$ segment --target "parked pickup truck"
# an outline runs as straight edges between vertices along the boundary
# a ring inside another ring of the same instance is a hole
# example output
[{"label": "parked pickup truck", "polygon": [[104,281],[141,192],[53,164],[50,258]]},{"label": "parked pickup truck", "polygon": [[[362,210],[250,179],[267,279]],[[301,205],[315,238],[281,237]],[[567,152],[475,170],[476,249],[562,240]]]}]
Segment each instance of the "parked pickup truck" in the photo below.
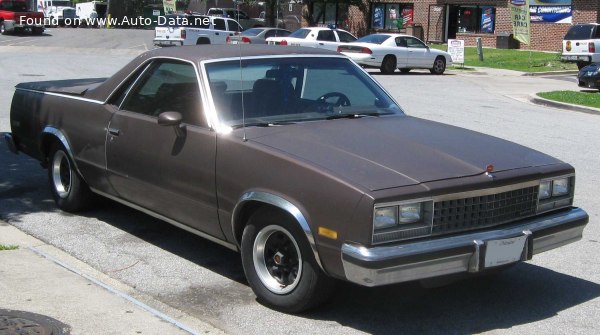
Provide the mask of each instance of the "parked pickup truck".
[{"label": "parked pickup truck", "polygon": [[158,20],[158,25],[155,29],[155,34],[154,45],[161,46],[177,46],[188,45],[211,44],[227,44],[226,38],[244,30],[235,20],[229,18],[205,16],[204,15],[172,14]]},{"label": "parked pickup truck", "polygon": [[[4,134],[10,150],[31,155],[47,167],[51,193],[59,209],[78,211],[94,205],[92,193],[120,202],[241,253],[241,262],[249,284],[261,303],[285,312],[299,312],[319,305],[334,293],[337,279],[371,287],[451,275],[466,276],[500,270],[549,250],[580,240],[590,216],[582,209],[574,207],[575,169],[558,159],[502,139],[464,129],[406,115],[388,93],[354,61],[336,52],[316,48],[276,47],[249,44],[239,48],[223,45],[158,48],[140,55],[110,78],[20,83],[16,88],[9,115],[12,133]],[[551,280],[540,275],[538,291],[548,286]],[[536,261],[539,267],[548,257]]]},{"label": "parked pickup truck", "polygon": [[29,28],[34,35],[41,35],[44,30],[44,14],[39,12],[29,11],[27,7],[27,2],[24,0],[0,0],[0,34],[15,33],[20,33]]}]

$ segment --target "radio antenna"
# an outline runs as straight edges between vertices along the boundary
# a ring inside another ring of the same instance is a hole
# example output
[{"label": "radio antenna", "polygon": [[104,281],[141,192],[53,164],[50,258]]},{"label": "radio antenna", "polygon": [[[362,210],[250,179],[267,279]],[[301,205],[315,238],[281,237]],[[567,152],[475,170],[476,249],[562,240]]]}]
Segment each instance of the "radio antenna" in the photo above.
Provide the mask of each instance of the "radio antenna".
[{"label": "radio antenna", "polygon": [[245,122],[245,115],[244,92],[243,76],[242,57],[242,51],[240,33],[241,35],[241,27],[239,23],[239,16],[240,18],[239,9],[239,2],[236,5],[236,16],[235,14],[237,25],[237,32],[238,38],[237,42],[239,51],[239,57],[240,79],[241,98],[242,118],[243,138],[243,142],[247,141]]}]

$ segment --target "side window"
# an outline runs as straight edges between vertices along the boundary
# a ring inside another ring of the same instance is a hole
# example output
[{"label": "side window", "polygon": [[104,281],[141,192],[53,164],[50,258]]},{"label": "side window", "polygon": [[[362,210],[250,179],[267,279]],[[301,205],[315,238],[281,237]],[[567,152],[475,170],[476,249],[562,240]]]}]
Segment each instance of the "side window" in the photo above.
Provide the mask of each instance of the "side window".
[{"label": "side window", "polygon": [[277,31],[275,30],[270,30],[266,32],[264,37],[266,38],[264,39],[277,36]]},{"label": "side window", "polygon": [[595,26],[595,33],[594,35],[596,39],[600,39],[600,26]]},{"label": "side window", "polygon": [[407,47],[407,43],[405,38],[403,37],[397,37],[395,40],[397,48],[398,47]]},{"label": "side window", "polygon": [[229,28],[228,31],[242,31],[241,27],[239,25],[236,21],[232,20],[227,20]]},{"label": "side window", "polygon": [[410,37],[406,37],[406,42],[408,47],[413,48],[427,48],[427,47],[424,43],[419,40],[415,38]]},{"label": "side window", "polygon": [[206,124],[202,116],[200,94],[195,69],[191,64],[179,62],[167,61],[157,61],[151,65],[142,75],[132,88],[122,104],[120,109],[155,117],[166,111],[172,111],[181,113],[184,123],[203,126]]},{"label": "side window", "polygon": [[333,31],[331,30],[323,30],[319,31],[317,36],[317,40],[322,41],[327,41],[336,42],[336,39]]},{"label": "side window", "polygon": [[337,32],[340,42],[352,42],[356,40],[356,38],[350,34],[343,31],[337,31]]},{"label": "side window", "polygon": [[147,63],[142,66],[121,85],[115,93],[111,96],[109,103],[117,107],[121,106],[125,98],[131,87],[136,81],[138,78],[145,70],[150,65]]},{"label": "side window", "polygon": [[239,14],[239,19],[245,19],[243,20],[249,19],[248,15],[244,12],[240,11]]},{"label": "side window", "polygon": [[215,18],[214,21],[214,29],[217,30],[226,31],[226,29],[225,20],[221,18]]}]

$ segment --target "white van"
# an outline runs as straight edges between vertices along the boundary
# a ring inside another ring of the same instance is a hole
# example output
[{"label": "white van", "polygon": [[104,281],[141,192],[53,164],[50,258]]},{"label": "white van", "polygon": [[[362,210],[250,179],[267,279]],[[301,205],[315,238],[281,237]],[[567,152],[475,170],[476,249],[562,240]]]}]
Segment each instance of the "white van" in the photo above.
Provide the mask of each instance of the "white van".
[{"label": "white van", "polygon": [[155,34],[154,45],[161,46],[176,46],[187,45],[210,44],[226,44],[226,38],[244,30],[234,19],[201,15],[171,14],[163,17],[159,18],[158,25],[155,29]]},{"label": "white van", "polygon": [[76,3],[76,13],[80,21],[80,24],[84,26],[96,26],[100,23],[96,20],[106,18],[107,12],[107,6],[106,2],[98,1],[90,1],[92,2],[80,3]]},{"label": "white van", "polygon": [[561,60],[565,62],[576,62],[579,69],[592,63],[600,62],[600,24],[594,23],[589,23],[587,24],[576,24],[571,27],[565,36],[563,40]]}]

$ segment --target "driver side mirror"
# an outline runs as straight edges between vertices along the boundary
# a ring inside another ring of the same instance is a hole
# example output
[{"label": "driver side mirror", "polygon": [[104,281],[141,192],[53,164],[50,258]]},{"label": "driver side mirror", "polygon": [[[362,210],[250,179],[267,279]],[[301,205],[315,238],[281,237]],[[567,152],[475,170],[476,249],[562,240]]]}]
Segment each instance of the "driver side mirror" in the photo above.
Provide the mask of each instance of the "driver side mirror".
[{"label": "driver side mirror", "polygon": [[184,132],[182,128],[182,116],[180,112],[167,111],[159,114],[157,123],[161,126],[170,126],[174,127],[177,137],[181,137],[184,136]]}]

